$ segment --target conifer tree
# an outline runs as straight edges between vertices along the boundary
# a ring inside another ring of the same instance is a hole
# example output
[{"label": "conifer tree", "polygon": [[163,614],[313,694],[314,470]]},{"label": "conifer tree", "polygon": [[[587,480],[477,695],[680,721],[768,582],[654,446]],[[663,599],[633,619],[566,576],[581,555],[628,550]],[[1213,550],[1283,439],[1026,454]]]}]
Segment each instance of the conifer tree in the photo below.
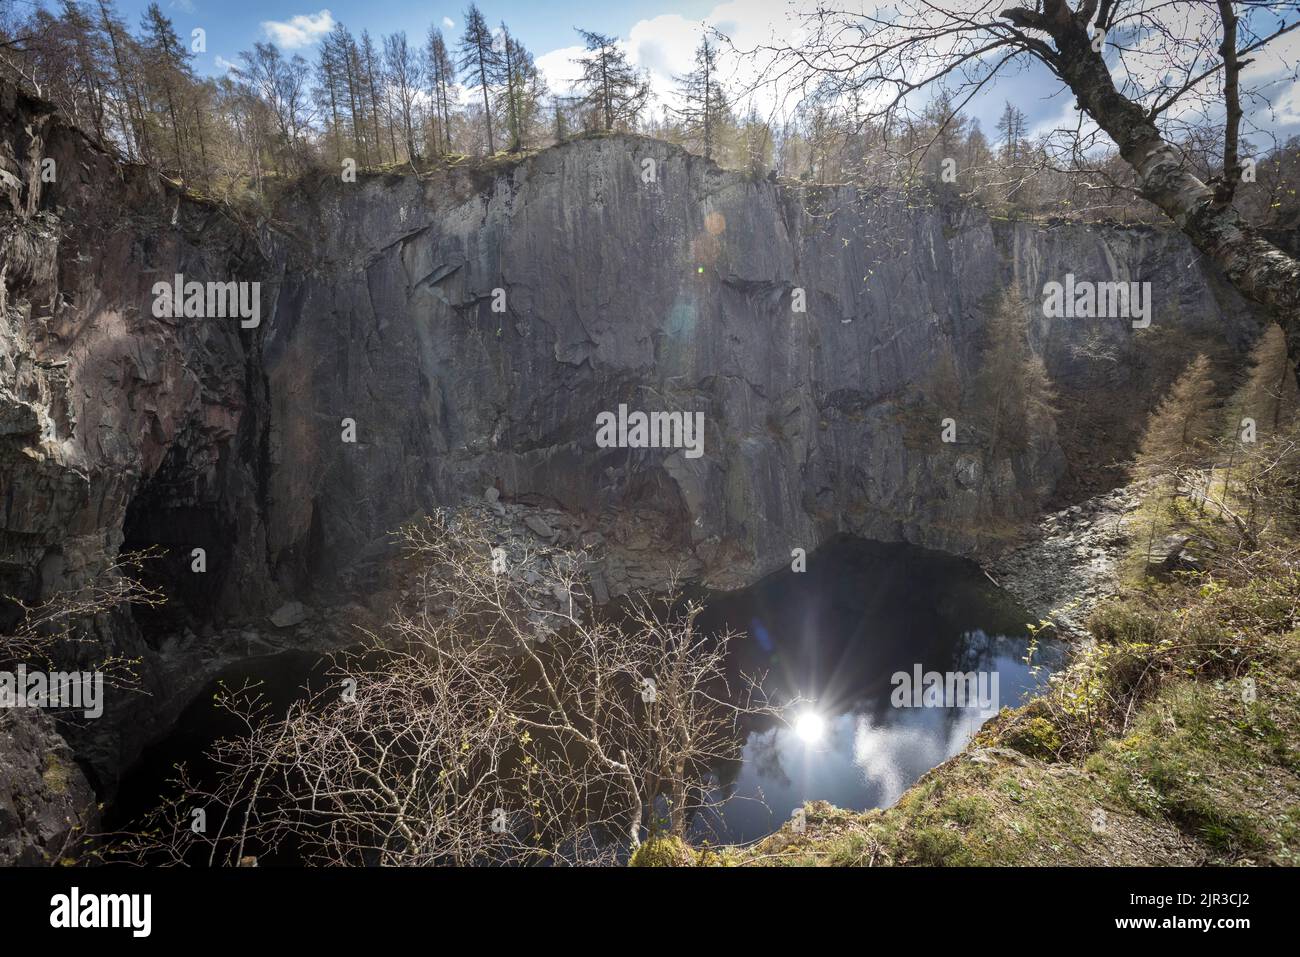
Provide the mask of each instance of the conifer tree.
[{"label": "conifer tree", "polygon": [[360,160],[362,166],[369,166],[369,146],[366,132],[365,103],[359,53],[354,37],[343,23],[337,21],[330,33],[322,42],[321,58],[327,64],[321,68],[338,89],[332,93],[334,108],[340,116],[340,125],[346,117],[346,128],[351,141],[350,149]]},{"label": "conifer tree", "polygon": [[581,104],[599,129],[610,131],[619,128],[631,128],[635,125],[649,98],[650,92],[648,80],[636,73],[619,47],[615,37],[586,30],[579,30],[587,50],[586,55],[576,61],[582,68],[582,76],[578,82],[584,93]]},{"label": "conifer tree", "polygon": [[1024,449],[1032,439],[1050,427],[1054,415],[1052,386],[1042,360],[1031,351],[1028,340],[1028,305],[1018,284],[1013,283],[1002,292],[990,322],[974,390],[976,413],[989,436],[988,455],[992,459]]},{"label": "conifer tree", "polygon": [[334,161],[337,166],[342,160],[340,107],[341,93],[344,87],[343,78],[345,69],[331,34],[321,41],[316,64],[316,96],[323,112],[329,116],[329,134],[333,145]]},{"label": "conifer tree", "polygon": [[1137,458],[1136,470],[1139,477],[1156,478],[1168,475],[1177,476],[1201,463],[1217,428],[1215,413],[1216,402],[1209,358],[1200,353],[1180,375],[1149,420]]},{"label": "conifer tree", "polygon": [[[1295,369],[1287,354],[1285,332],[1276,324],[1270,324],[1252,350],[1250,374],[1233,398],[1229,423],[1228,460],[1225,478],[1225,498],[1230,496],[1238,455],[1245,459],[1239,482],[1244,487],[1247,507],[1244,519],[1233,517],[1250,541],[1255,537],[1260,495],[1278,491],[1279,483],[1268,474],[1295,473],[1298,456],[1295,436],[1300,410],[1300,392],[1296,385]],[[1221,503],[1220,513],[1228,507]]]},{"label": "conifer tree", "polygon": [[673,111],[682,120],[684,137],[696,144],[706,159],[713,159],[719,148],[719,141],[723,128],[731,118],[726,99],[718,80],[717,50],[705,35],[695,51],[695,67],[684,76],[675,77],[684,106]]},{"label": "conifer tree", "polygon": [[1275,434],[1295,415],[1300,404],[1300,390],[1297,386],[1294,368],[1288,357],[1285,334],[1280,326],[1274,323],[1268,326],[1253,349],[1251,355],[1251,372],[1246,382],[1237,393],[1234,403],[1242,415],[1252,417],[1259,428]]},{"label": "conifer tree", "polygon": [[1002,134],[1002,149],[1004,160],[1013,166],[1019,161],[1027,128],[1026,118],[1024,113],[1008,101],[1005,106],[996,126],[997,130]]},{"label": "conifer tree", "polygon": [[[380,122],[381,113],[380,104],[383,74],[378,51],[368,31],[363,29],[358,49],[361,68],[361,76],[362,84],[369,97],[377,163],[383,162]],[[393,162],[396,162],[396,142],[391,122],[387,122]]]},{"label": "conifer tree", "polygon": [[143,114],[138,89],[130,80],[130,55],[132,44],[126,27],[113,8],[110,0],[96,0],[100,14],[99,27],[108,41],[117,93],[116,105],[128,159],[134,160],[137,148],[141,158],[148,161],[150,157],[143,120]]},{"label": "conifer tree", "polygon": [[1200,353],[1185,369],[1151,415],[1136,459],[1134,471],[1137,477],[1155,482],[1155,509],[1148,537],[1147,562],[1150,562],[1158,525],[1159,510],[1176,497],[1189,472],[1202,464],[1217,430],[1216,407],[1210,360]]},{"label": "conifer tree", "polygon": [[485,18],[476,5],[471,4],[465,14],[466,24],[458,49],[460,56],[457,66],[466,79],[480,88],[483,103],[488,155],[495,153],[495,142],[493,132],[490,98],[490,82],[499,70],[500,57],[495,45],[493,36]]},{"label": "conifer tree", "polygon": [[510,33],[506,25],[502,22],[500,37],[500,56],[495,81],[499,88],[498,103],[498,115],[504,115],[508,129],[511,151],[517,151],[525,146],[541,108],[541,101],[547,91],[532,55],[519,40]]},{"label": "conifer tree", "polygon": [[193,78],[189,62],[191,56],[176,34],[171,20],[163,15],[155,1],[148,6],[142,21],[142,48],[145,56],[146,76],[148,85],[160,99],[166,111],[165,127],[169,124],[174,144],[176,166],[182,182],[186,179],[181,123],[182,107],[180,101],[181,92]]},{"label": "conifer tree", "polygon": [[437,152],[451,152],[450,130],[451,126],[450,107],[451,89],[455,81],[455,71],[441,30],[431,26],[428,39],[426,71],[440,138],[436,144]]}]

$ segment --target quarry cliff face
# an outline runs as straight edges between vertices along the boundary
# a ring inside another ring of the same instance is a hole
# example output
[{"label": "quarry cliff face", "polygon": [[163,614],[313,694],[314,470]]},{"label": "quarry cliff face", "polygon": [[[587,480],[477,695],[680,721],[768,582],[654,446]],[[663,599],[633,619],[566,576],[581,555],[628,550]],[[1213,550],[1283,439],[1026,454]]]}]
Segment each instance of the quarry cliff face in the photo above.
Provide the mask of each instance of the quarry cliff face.
[{"label": "quarry cliff face", "polygon": [[[1240,349],[1254,325],[1236,298],[1202,268],[1189,244],[1170,231],[1000,222],[971,207],[941,206],[847,187],[788,187],[718,167],[666,144],[628,135],[579,140],[545,151],[494,174],[399,174],[307,183],[283,202],[270,246],[281,286],[261,353],[271,399],[268,546],[281,580],[307,586],[366,552],[395,524],[436,505],[481,496],[487,486],[588,515],[597,527],[617,510],[648,509],[698,563],[700,578],[726,588],[747,583],[839,531],[965,553],[993,548],[1053,492],[1067,467],[1058,436],[1047,430],[1014,455],[991,458],[955,408],[959,442],[941,444],[939,420],[921,441],[910,440],[899,414],[947,349],[965,378],[975,375],[994,295],[1013,279],[1032,292],[1068,273],[1094,280],[1153,281],[1153,327],[1138,331],[1125,319],[1031,320],[1030,339],[1052,374],[1065,424],[1082,447],[1129,442],[1151,402],[1164,339],[1206,336],[1226,349]],[[703,455],[680,448],[605,448],[598,441],[598,417],[618,409],[694,413],[703,420]],[[1076,404],[1093,398],[1106,407],[1088,426],[1102,435],[1081,435]],[[340,441],[343,419],[356,422],[356,444]]]},{"label": "quarry cliff face", "polygon": [[[1089,466],[1087,453],[1125,448],[1190,344],[1239,354],[1258,323],[1177,233],[1162,229],[1002,222],[976,209],[842,187],[792,186],[721,169],[668,144],[624,135],[579,139],[512,163],[304,179],[285,194],[268,222],[254,226],[99,152],[44,105],[5,87],[0,109],[0,590],[34,599],[88,580],[124,548],[166,547],[158,578],[175,598],[171,612],[141,624],[124,613],[100,625],[107,646],[142,659],[153,704],[124,706],[78,753],[105,782],[185,704],[174,677],[238,653],[223,636],[295,597],[329,605],[374,592],[394,527],[435,507],[481,498],[490,486],[506,499],[561,510],[624,552],[604,568],[611,595],[654,578],[627,565],[626,554],[670,551],[696,579],[726,588],[747,584],[839,531],[972,554],[995,548]],[[1127,319],[1031,319],[1029,338],[1057,389],[1057,427],[1029,437],[1018,451],[993,457],[955,409],[959,442],[909,433],[904,412],[946,351],[964,379],[976,374],[995,294],[1016,279],[1035,303],[1044,284],[1066,276],[1153,283],[1152,327],[1135,331]],[[178,274],[196,282],[260,282],[260,321],[155,316],[153,286]],[[598,418],[624,411],[679,413],[703,424],[699,448],[612,447],[598,441]],[[206,573],[191,574],[192,549],[205,549]]]},{"label": "quarry cliff face", "polygon": [[9,590],[40,597],[97,573],[129,539],[183,542],[204,539],[226,556],[208,586],[212,605],[261,589],[255,584],[264,547],[258,532],[257,450],[263,427],[256,417],[266,400],[256,335],[229,322],[155,318],[151,285],[176,273],[221,280],[254,275],[261,265],[257,248],[238,225],[210,204],[190,202],[163,188],[140,167],[123,167],[42,106],[5,87],[0,155],[0,232],[0,478],[3,482],[0,565]]}]

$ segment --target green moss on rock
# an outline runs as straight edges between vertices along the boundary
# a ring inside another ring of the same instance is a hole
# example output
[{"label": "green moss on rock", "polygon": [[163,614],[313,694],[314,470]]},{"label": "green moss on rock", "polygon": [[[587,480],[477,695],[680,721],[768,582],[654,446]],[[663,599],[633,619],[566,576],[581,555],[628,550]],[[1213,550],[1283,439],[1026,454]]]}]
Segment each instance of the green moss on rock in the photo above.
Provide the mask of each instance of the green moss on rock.
[{"label": "green moss on rock", "polygon": [[640,845],[633,854],[629,862],[630,867],[672,867],[693,866],[697,863],[696,854],[681,838],[672,836],[654,838]]}]

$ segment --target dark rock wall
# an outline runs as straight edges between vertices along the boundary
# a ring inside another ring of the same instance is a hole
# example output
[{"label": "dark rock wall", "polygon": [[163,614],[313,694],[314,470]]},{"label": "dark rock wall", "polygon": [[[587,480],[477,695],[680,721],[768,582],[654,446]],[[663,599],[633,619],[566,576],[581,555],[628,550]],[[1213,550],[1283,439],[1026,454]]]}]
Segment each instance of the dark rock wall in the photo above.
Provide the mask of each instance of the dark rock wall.
[{"label": "dark rock wall", "polygon": [[8,711],[0,712],[0,866],[33,866],[82,861],[85,854],[87,835],[96,833],[99,821],[96,796],[78,767],[71,750],[56,729],[53,719],[42,711]]},{"label": "dark rock wall", "polygon": [[[151,565],[157,582],[208,621],[242,617],[270,601],[259,452],[264,447],[268,404],[258,353],[261,330],[240,330],[238,322],[154,318],[151,285],[178,272],[198,280],[256,279],[266,264],[246,231],[212,205],[182,200],[143,168],[122,166],[64,123],[47,105],[0,85],[0,468],[0,594],[34,602],[83,585],[110,565],[123,547],[161,546],[170,556]],[[164,635],[143,628],[129,611],[97,617],[80,659],[139,659],[138,674],[146,694],[109,695],[103,719],[64,727],[100,788],[110,789],[116,775],[185,703],[172,701],[157,652]],[[189,574],[189,551],[196,546],[210,550],[208,575]],[[13,606],[0,600],[0,629],[12,622]]]},{"label": "dark rock wall", "polygon": [[[258,354],[260,331],[241,330],[235,320],[196,321],[153,317],[151,286],[179,272],[198,280],[256,279],[263,262],[246,232],[211,205],[179,200],[140,168],[121,166],[37,104],[7,88],[0,95],[0,166],[7,174],[0,200],[0,408],[0,571],[8,587],[39,597],[98,572],[136,526],[135,544],[207,545],[229,553],[215,577],[224,613],[237,614],[266,585],[257,453],[267,404]],[[222,543],[187,531],[206,524],[225,532]],[[41,160],[54,159],[54,182],[41,181]]]},{"label": "dark rock wall", "polygon": [[[838,188],[789,189],[716,167],[665,144],[626,135],[577,141],[530,158],[483,187],[468,174],[398,175],[309,183],[283,205],[274,255],[284,278],[264,354],[272,405],[270,551],[293,582],[306,585],[364,553],[404,518],[496,485],[505,496],[536,496],[576,512],[650,506],[696,552],[711,583],[747,583],[837,531],[909,541],[958,552],[986,551],[1038,510],[1068,469],[1056,434],[1037,436],[1015,457],[991,462],[975,442],[946,446],[905,441],[899,408],[946,345],[973,377],[993,295],[1014,276],[1031,292],[1071,271],[1081,278],[1154,281],[1154,328],[1138,333],[1125,320],[1033,320],[1031,335],[1059,388],[1062,430],[1084,456],[1129,446],[1154,396],[1199,341],[1239,353],[1256,327],[1235,296],[1203,271],[1188,244],[1170,231],[997,223],[976,209],[946,209]],[[690,460],[679,451],[596,448],[595,416],[624,402],[632,409],[703,411],[706,454]],[[339,441],[344,416],[358,422],[357,445]],[[806,290],[807,312],[791,311],[793,289]],[[657,182],[642,182],[645,159],[656,161]],[[495,289],[505,290],[505,313],[491,310]]]}]

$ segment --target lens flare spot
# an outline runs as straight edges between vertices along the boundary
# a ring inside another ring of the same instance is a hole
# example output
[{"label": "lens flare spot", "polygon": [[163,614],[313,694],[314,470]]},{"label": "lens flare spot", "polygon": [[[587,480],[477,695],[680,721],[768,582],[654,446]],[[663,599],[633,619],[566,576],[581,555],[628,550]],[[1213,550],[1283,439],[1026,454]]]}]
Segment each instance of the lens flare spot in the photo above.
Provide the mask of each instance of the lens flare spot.
[{"label": "lens flare spot", "polygon": [[796,736],[806,744],[816,744],[824,738],[826,730],[826,724],[822,716],[811,711],[805,711],[796,718],[793,728]]}]

